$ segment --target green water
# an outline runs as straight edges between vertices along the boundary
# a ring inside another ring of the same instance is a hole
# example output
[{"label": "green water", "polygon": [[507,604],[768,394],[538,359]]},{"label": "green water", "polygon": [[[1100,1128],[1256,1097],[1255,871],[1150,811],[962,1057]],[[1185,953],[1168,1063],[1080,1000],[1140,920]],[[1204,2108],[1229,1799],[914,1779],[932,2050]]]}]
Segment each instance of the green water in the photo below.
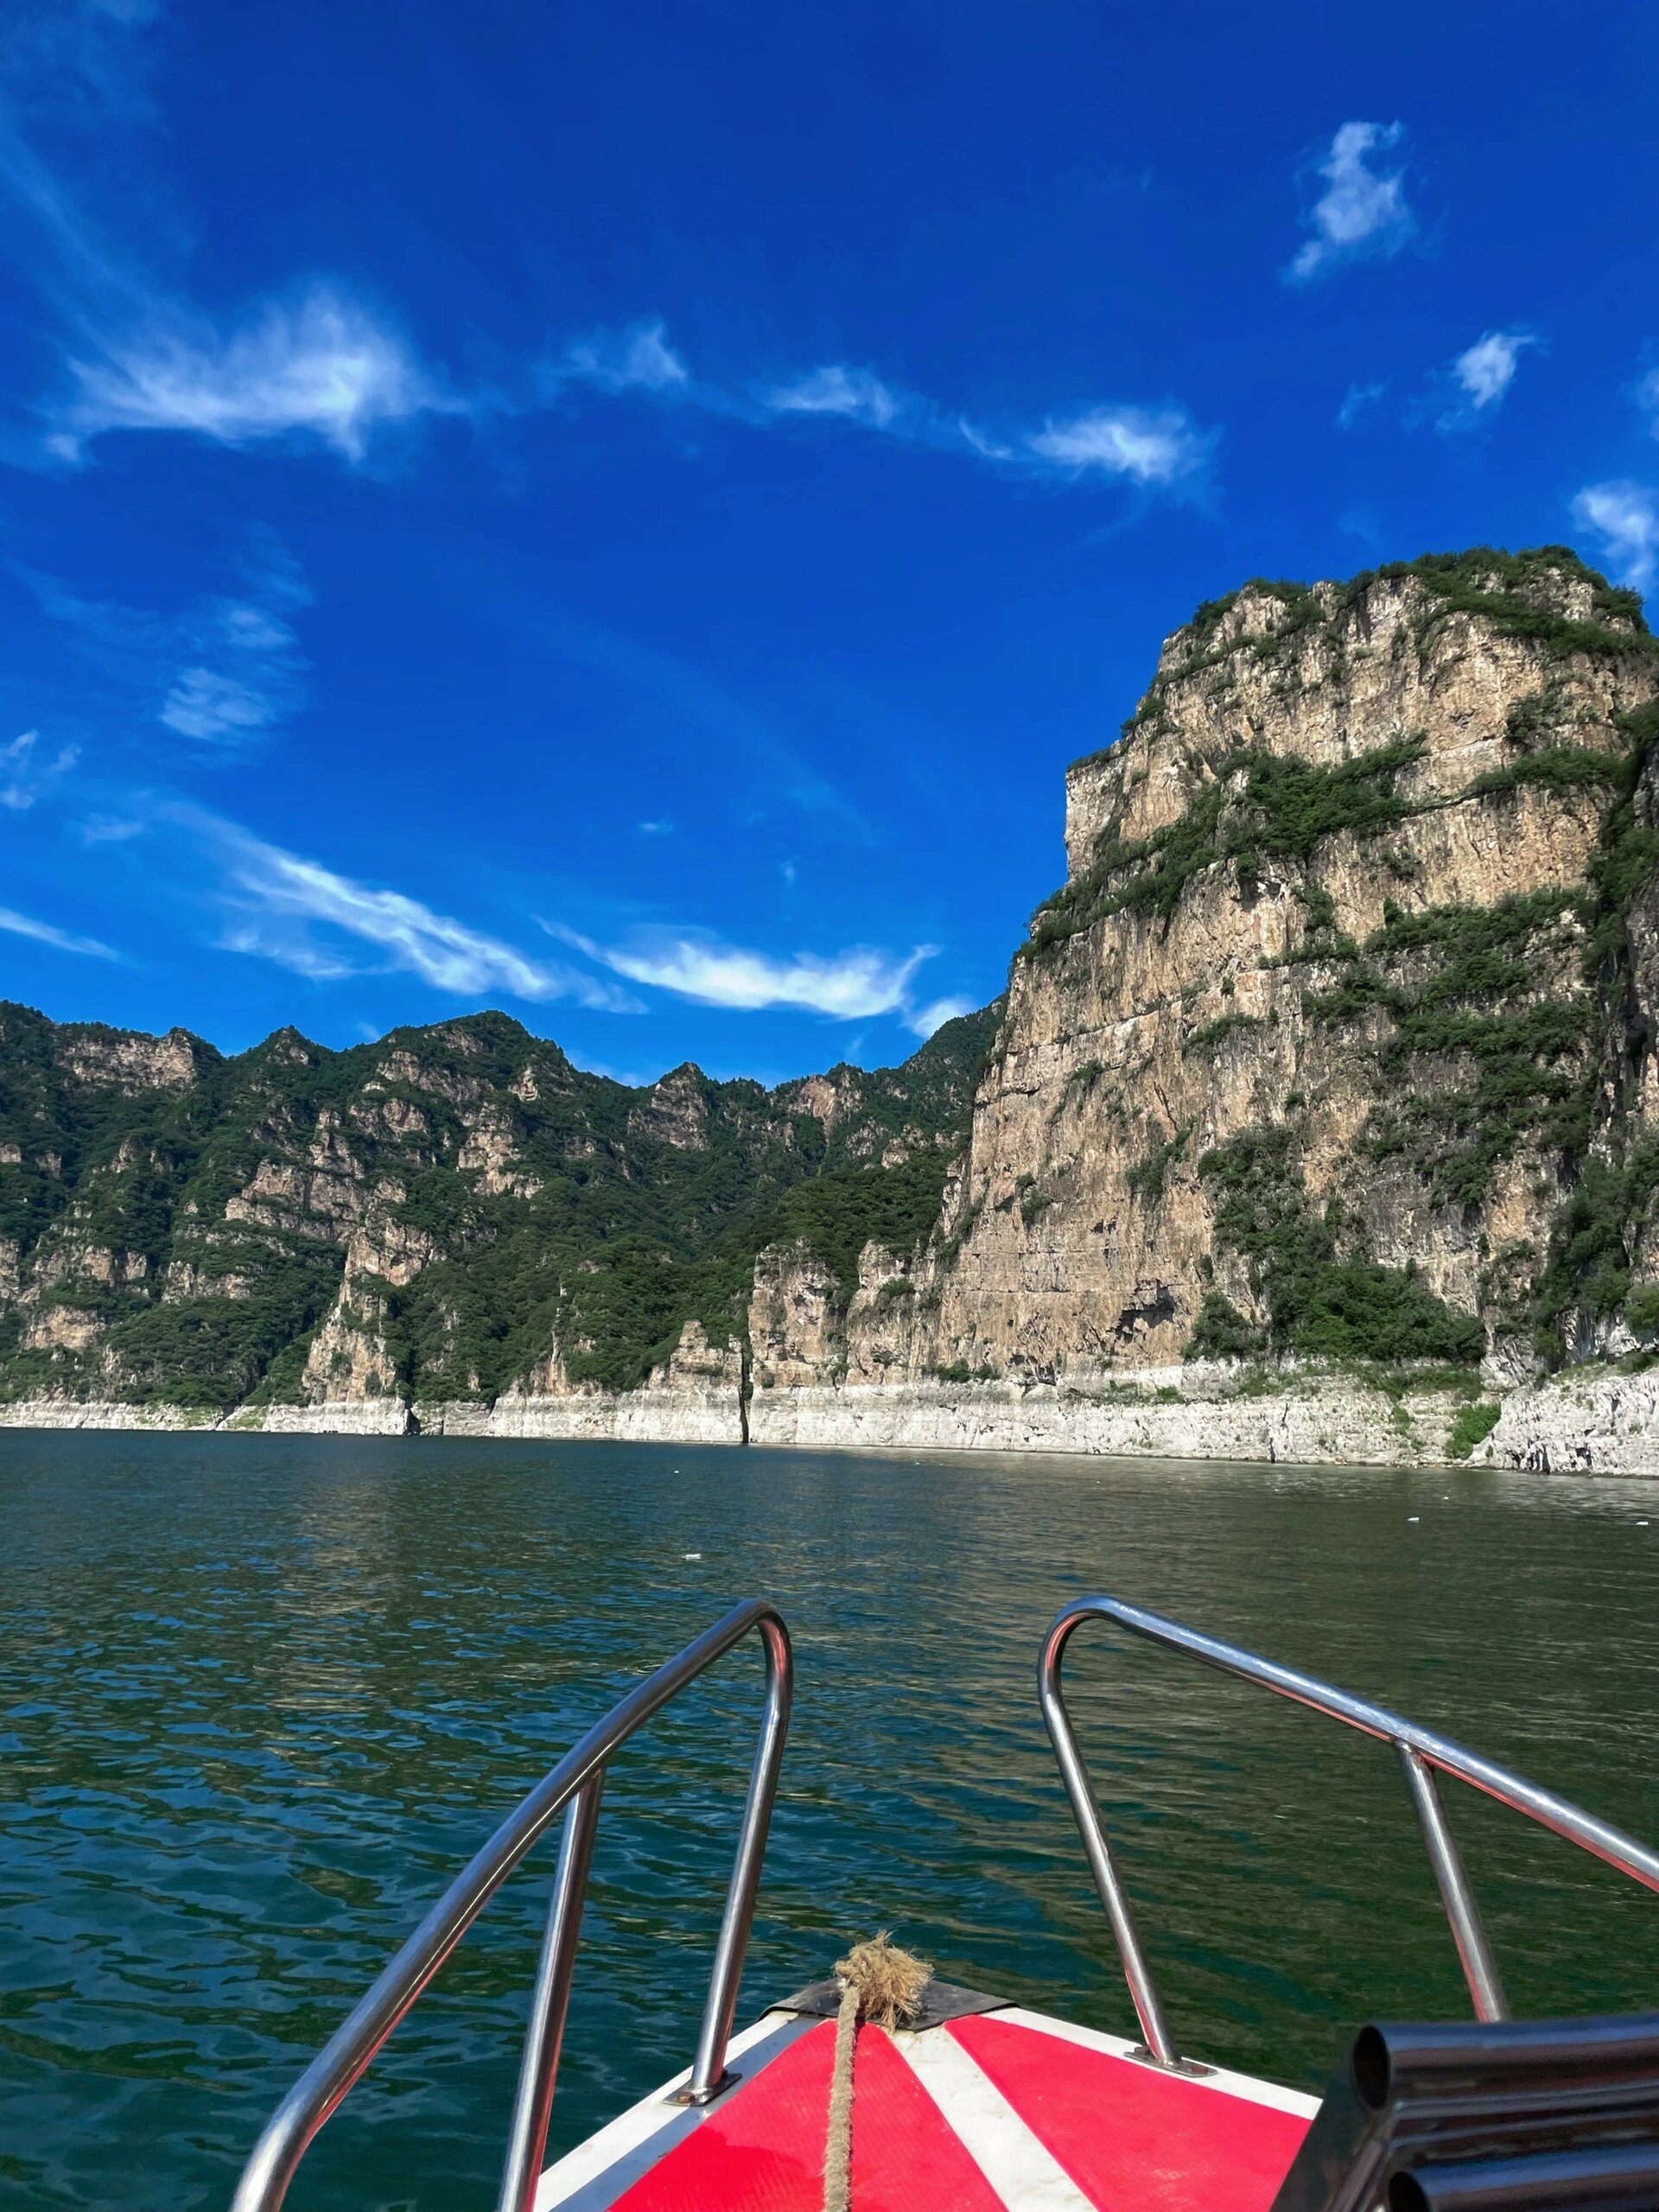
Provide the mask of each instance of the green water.
[{"label": "green water", "polygon": [[[887,1924],[950,1976],[1118,2031],[1133,2024],[1034,1707],[1039,1634],[1062,1598],[1090,1588],[1120,1592],[1405,1708],[1650,1839],[1659,1832],[1659,1485],[1503,1477],[569,1446],[19,1434],[0,1435],[0,2208],[219,2206],[264,2113],[494,1821],[620,1692],[743,1593],[778,1599],[797,1639],[799,1694],[741,2017],[824,1969],[848,1936]],[[1311,2086],[1363,2015],[1461,2016],[1460,1982],[1403,1791],[1385,1750],[1177,1659],[1086,1631],[1074,1649],[1075,1707],[1179,2040],[1187,2050]],[[620,1763],[607,1799],[554,2130],[560,2147],[688,2060],[759,1700],[758,1652],[657,1722]],[[289,2201],[297,2208],[490,2205],[550,1862],[537,1857],[501,1897],[316,2147]],[[1452,1810],[1518,2012],[1659,2005],[1659,1900],[1460,1789]]]}]

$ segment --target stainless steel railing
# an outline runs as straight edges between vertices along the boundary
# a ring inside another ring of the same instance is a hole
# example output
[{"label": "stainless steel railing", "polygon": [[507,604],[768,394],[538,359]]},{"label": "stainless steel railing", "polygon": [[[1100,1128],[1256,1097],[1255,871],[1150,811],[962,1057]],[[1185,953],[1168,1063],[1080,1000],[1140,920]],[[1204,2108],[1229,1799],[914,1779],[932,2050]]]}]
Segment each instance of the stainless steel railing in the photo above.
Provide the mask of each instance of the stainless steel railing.
[{"label": "stainless steel railing", "polygon": [[1086,1619],[1099,1618],[1283,1695],[1393,1745],[1405,1774],[1478,2018],[1494,2022],[1509,2017],[1503,1987],[1434,1780],[1435,1770],[1453,1776],[1587,1850],[1649,1888],[1659,1891],[1659,1854],[1545,1789],[1389,1710],[1139,1607],[1102,1595],[1078,1599],[1060,1611],[1046,1636],[1038,1669],[1042,1710],[1095,1880],[1110,1923],[1150,2056],[1166,2067],[1180,2064],[1109,1847],[1090,1779],[1061,1692],[1061,1661],[1069,1641]]},{"label": "stainless steel railing", "polygon": [[498,1829],[448,1888],[279,2106],[253,2149],[233,2199],[232,2212],[276,2212],[307,2149],[499,1886],[568,1806],[519,2078],[497,2212],[529,2212],[541,2171],[606,1768],[617,1750],[683,1688],[757,1627],[764,1638],[766,1664],[766,1704],[692,2069],[683,2101],[704,2103],[721,2088],[791,1708],[793,1658],[781,1613],[765,1599],[741,1603],[627,1695],[573,1747]]}]

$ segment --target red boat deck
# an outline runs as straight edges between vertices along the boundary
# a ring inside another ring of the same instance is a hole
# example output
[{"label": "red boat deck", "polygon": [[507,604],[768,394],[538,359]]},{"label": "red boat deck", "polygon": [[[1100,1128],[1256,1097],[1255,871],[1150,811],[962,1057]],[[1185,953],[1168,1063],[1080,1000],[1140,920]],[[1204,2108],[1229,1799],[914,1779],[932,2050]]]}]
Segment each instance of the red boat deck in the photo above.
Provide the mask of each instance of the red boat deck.
[{"label": "red boat deck", "polygon": [[[1132,2056],[1128,2042],[1011,2006],[914,2032],[860,2029],[855,2064],[851,2182],[856,2212],[1267,2212],[1317,2107],[1317,2100],[1234,2073],[1177,2075]],[[828,2020],[772,2012],[733,2044],[729,2059],[739,2084],[702,2111],[672,2102],[681,2075],[574,2151],[543,2176],[537,2212],[820,2212],[835,2025]]]}]

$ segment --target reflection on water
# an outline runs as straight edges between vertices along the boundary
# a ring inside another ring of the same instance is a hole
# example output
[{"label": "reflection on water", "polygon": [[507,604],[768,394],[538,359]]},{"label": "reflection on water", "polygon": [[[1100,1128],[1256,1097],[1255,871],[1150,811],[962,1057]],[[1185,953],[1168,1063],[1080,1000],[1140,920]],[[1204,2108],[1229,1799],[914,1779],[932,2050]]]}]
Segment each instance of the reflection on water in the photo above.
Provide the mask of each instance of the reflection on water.
[{"label": "reflection on water", "polygon": [[[1494,1477],[1008,1460],[936,1461],[717,1449],[11,1433],[0,1442],[0,2208],[221,2205],[262,2117],[493,1821],[620,1691],[742,1594],[775,1597],[796,1633],[800,1688],[742,2010],[820,1974],[849,1936],[888,1924],[950,1976],[1121,2031],[1133,2023],[1035,1710],[1038,1637],[1065,1596],[1103,1587],[1399,1705],[1650,1839],[1659,1832],[1659,1494],[1651,1486]],[[1205,2056],[1312,2086],[1362,2014],[1459,2016],[1460,1983],[1406,1798],[1386,1750],[1178,1659],[1086,1629],[1072,1649],[1073,1706],[1179,2040]],[[555,2127],[562,2145],[688,2059],[759,1707],[759,1650],[734,1656],[624,1753],[608,1790]],[[505,1891],[315,2150],[290,2201],[301,2209],[491,2203],[551,1855]],[[1518,2011],[1659,2005],[1659,1902],[1469,1793],[1453,1790],[1453,1813]]]}]

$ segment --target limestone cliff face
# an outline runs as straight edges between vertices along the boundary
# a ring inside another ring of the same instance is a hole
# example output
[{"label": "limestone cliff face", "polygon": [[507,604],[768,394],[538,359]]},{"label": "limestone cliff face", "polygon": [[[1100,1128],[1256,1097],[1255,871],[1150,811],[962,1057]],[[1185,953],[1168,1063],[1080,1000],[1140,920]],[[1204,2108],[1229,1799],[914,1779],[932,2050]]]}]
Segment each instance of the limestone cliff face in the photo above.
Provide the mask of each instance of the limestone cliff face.
[{"label": "limestone cliff face", "polygon": [[926,1229],[949,1158],[962,1142],[989,1019],[954,1022],[899,1069],[836,1071],[767,1090],[753,1082],[715,1083],[688,1065],[640,1090],[579,1071],[555,1046],[499,1015],[474,1015],[334,1054],[287,1030],[232,1060],[177,1030],[162,1038],[50,1022],[22,1007],[0,1005],[0,1404],[165,1407],[318,1426],[397,1430],[411,1406],[543,1408],[567,1402],[587,1421],[600,1401],[639,1391],[734,1433],[741,1429],[746,1296],[757,1250],[876,1210]]},{"label": "limestone cliff face", "polygon": [[[948,1027],[900,1068],[833,1070],[770,1090],[682,1067],[641,1090],[588,1075],[504,1016],[480,1015],[330,1054],[288,1030],[232,1061],[182,1033],[143,1039],[0,1007],[0,1399],[67,1421],[163,1404],[282,1425],[501,1433],[1232,1452],[1394,1459],[1485,1446],[1530,1464],[1572,1457],[1578,1406],[1605,1455],[1635,1452],[1652,1392],[1626,1373],[1659,1347],[1659,658],[1637,606],[1563,550],[1435,557],[1339,583],[1247,585],[1172,636],[1122,741],[1073,766],[1066,783],[1067,880],[1036,914],[999,1007]],[[1497,1427],[1457,1420],[1478,1374],[1489,1393],[1566,1365],[1578,1379],[1507,1399]]]},{"label": "limestone cliff face", "polygon": [[[1498,1373],[1524,1372],[1553,1333],[1568,1357],[1635,1343],[1621,1310],[1659,1265],[1647,1225],[1653,1168],[1630,1166],[1631,1147],[1659,1107],[1649,1041],[1659,1031],[1659,907],[1643,844],[1659,815],[1649,752],[1659,665],[1635,607],[1563,554],[1429,563],[1338,586],[1248,588],[1166,641],[1154,684],[1119,745],[1073,767],[1067,790],[1068,877],[1014,963],[1005,1018],[976,1100],[969,1146],[930,1245],[917,1257],[870,1247],[837,1340],[810,1269],[798,1255],[770,1255],[757,1271],[750,1331],[781,1376],[899,1382],[938,1374],[1039,1383],[1176,1364],[1186,1352],[1492,1360]],[[1586,1180],[1624,1183],[1600,1211],[1601,1275],[1572,1261],[1570,1213]]]},{"label": "limestone cliff face", "polygon": [[312,1405],[390,1399],[398,1395],[400,1349],[392,1339],[392,1294],[407,1288],[441,1249],[435,1238],[427,1231],[397,1217],[384,1203],[372,1210],[347,1243],[340,1292],[311,1341],[302,1378],[301,1401]]},{"label": "limestone cliff face", "polygon": [[831,1266],[803,1239],[787,1247],[770,1249],[757,1257],[747,1311],[747,1324],[757,1386],[765,1390],[836,1382],[844,1365],[844,1337],[838,1283]]}]

